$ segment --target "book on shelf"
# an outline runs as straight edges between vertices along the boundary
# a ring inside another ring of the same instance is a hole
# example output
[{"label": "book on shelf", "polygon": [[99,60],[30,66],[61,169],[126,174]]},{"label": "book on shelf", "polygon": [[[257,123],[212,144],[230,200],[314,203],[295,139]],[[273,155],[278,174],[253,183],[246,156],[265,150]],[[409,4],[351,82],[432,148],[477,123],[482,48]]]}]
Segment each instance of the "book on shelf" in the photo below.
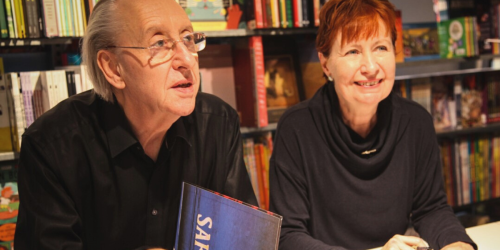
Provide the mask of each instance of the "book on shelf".
[{"label": "book on shelf", "polygon": [[498,78],[498,74],[488,74],[486,79],[487,89],[486,93],[487,93],[486,99],[487,105],[487,123],[491,123],[500,122],[500,81]]},{"label": "book on shelf", "polygon": [[19,194],[17,184],[17,175],[15,171],[15,167],[10,165],[2,165],[0,168],[0,237],[0,248],[10,250],[14,250],[14,238],[17,220],[19,205]]},{"label": "book on shelf", "polygon": [[403,33],[402,12],[401,10],[396,10],[396,16],[395,23],[397,34],[396,40],[395,43],[396,63],[399,63],[404,62],[405,57],[404,50]]},{"label": "book on shelf", "polygon": [[41,5],[43,15],[44,31],[44,35],[47,37],[53,37],[60,36],[60,33],[58,25],[58,17],[57,15],[55,2],[52,0],[41,0],[42,6]]},{"label": "book on shelf", "polygon": [[431,23],[421,23],[403,24],[403,37],[404,57],[404,61],[429,60],[436,59],[440,58],[439,43],[439,39],[437,25],[434,21]]},{"label": "book on shelf", "polygon": [[282,55],[267,55],[264,59],[265,75],[266,97],[268,116],[268,121],[271,123],[276,123],[288,107],[290,107],[300,102],[299,90],[297,85],[299,81],[296,76],[296,72],[300,69],[295,68],[295,61],[291,54],[284,54]]},{"label": "book on shelf", "polygon": [[11,134],[10,119],[9,115],[8,90],[6,83],[3,67],[3,61],[0,57],[0,152],[12,152],[13,150],[12,145]]},{"label": "book on shelf", "polygon": [[481,74],[473,74],[471,75],[467,75],[463,77],[461,91],[460,99],[461,121],[461,126],[464,128],[479,126],[486,124],[487,116],[487,112],[484,104],[483,106],[484,86],[483,79]]},{"label": "book on shelf", "polygon": [[25,122],[23,102],[22,97],[20,91],[20,81],[17,73],[6,73],[5,75],[6,85],[8,90],[7,95],[8,97],[9,113],[11,128],[11,133],[13,145],[14,152],[20,152],[22,134],[24,133],[25,127]]},{"label": "book on shelf", "polygon": [[175,246],[174,249],[180,250],[203,249],[249,249],[273,250],[278,249],[280,230],[281,230],[282,216],[260,209],[257,207],[195,185],[183,182],[181,201],[179,208],[179,212]]},{"label": "book on shelf", "polygon": [[0,0],[0,38],[8,38],[9,36],[9,32],[8,28],[7,17],[5,9],[5,5],[2,3],[6,0],[2,0],[1,2]]},{"label": "book on shelf", "polygon": [[264,127],[268,125],[265,82],[264,79],[264,50],[261,36],[252,36],[247,38],[239,40],[235,45],[233,53],[233,62],[235,81],[235,89],[237,108],[239,113],[242,126],[251,127]]},{"label": "book on shelf", "polygon": [[431,115],[432,113],[432,102],[431,98],[432,88],[432,78],[430,77],[421,77],[423,78],[419,78],[411,79],[411,91],[410,96],[411,100],[415,101],[416,102],[426,109]]},{"label": "book on shelf", "polygon": [[206,1],[186,0],[183,1],[178,1],[182,8],[183,7],[191,22],[193,26],[194,30],[203,31],[225,30],[227,25],[226,16],[226,8],[230,6],[222,0]]},{"label": "book on shelf", "polygon": [[300,63],[300,70],[302,78],[302,84],[304,92],[304,99],[311,99],[321,86],[322,86],[326,83],[326,79],[321,65],[319,59],[315,46],[315,43],[313,39],[304,39],[296,44],[302,49],[298,51],[298,55]]},{"label": "book on shelf", "polygon": [[266,49],[264,53],[264,72],[266,91],[266,98],[268,117],[268,123],[277,123],[280,118],[287,108],[299,103],[304,97],[304,90],[302,82],[302,76],[299,56],[296,49],[298,45],[287,37],[265,37],[263,41]]},{"label": "book on shelf", "polygon": [[454,128],[456,123],[452,122],[457,119],[452,118],[453,115],[455,115],[455,103],[453,99],[453,94],[454,80],[453,76],[445,76],[441,77],[435,77],[432,79],[431,90],[431,97],[432,101],[431,106],[431,112],[433,119],[435,129],[438,131],[446,129]]},{"label": "book on shelf", "polygon": [[230,44],[218,44],[216,45],[208,45],[204,51],[199,53],[199,67],[201,78],[200,91],[216,95],[236,109],[235,84],[235,78],[233,66],[232,49]]},{"label": "book on shelf", "polygon": [[273,144],[272,133],[268,131],[261,134],[257,137],[246,138],[243,140],[244,156],[245,163],[251,180],[252,185],[260,207],[264,209],[269,209],[269,162],[273,149]]},{"label": "book on shelf", "polygon": [[475,56],[479,54],[477,41],[478,33],[476,26],[476,16],[469,16],[467,17],[462,17],[448,20],[438,23],[439,47],[440,57],[445,58],[468,57]]}]

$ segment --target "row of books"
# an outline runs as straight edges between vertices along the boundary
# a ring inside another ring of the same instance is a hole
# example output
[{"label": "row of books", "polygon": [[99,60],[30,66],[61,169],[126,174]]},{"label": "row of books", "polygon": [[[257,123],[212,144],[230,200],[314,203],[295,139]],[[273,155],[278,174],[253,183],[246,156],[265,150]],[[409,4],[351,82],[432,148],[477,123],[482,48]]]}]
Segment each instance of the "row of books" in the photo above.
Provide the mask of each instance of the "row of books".
[{"label": "row of books", "polygon": [[394,90],[403,96],[411,99],[420,104],[432,114],[434,120],[434,124],[437,131],[480,126],[490,123],[500,122],[500,79],[499,81],[500,72],[479,73],[451,76],[429,77],[398,81],[395,83]]},{"label": "row of books", "polygon": [[93,87],[87,77],[85,66],[70,66],[63,69],[47,71],[17,72],[6,73],[1,76],[0,83],[0,103],[2,110],[0,117],[0,136],[1,144],[0,151],[12,151],[19,152],[21,144],[21,137],[25,129],[31,125],[37,118],[50,109],[69,96],[85,91]]},{"label": "row of books", "polygon": [[437,22],[442,24],[439,32],[446,35],[440,40],[440,46],[442,51],[441,57],[446,58],[465,56],[464,53],[472,53],[475,49],[476,53],[471,55],[486,54],[500,54],[500,45],[487,43],[485,39],[492,38],[500,38],[500,0],[434,0],[434,6]]},{"label": "row of books", "polygon": [[97,0],[0,0],[0,22],[1,38],[8,38],[15,39],[22,38],[59,37],[79,37],[83,36],[86,28],[88,18]]},{"label": "row of books", "polygon": [[250,14],[250,20],[255,20],[255,28],[290,28],[294,27],[296,28],[314,26],[319,26],[319,13],[321,8],[326,1],[327,0],[254,0],[253,5],[254,11],[253,15]]},{"label": "row of books", "polygon": [[461,138],[453,140],[445,140],[440,143],[444,181],[449,204],[453,206],[459,206],[487,200],[500,197],[500,135],[484,135],[477,137],[473,137]]},{"label": "row of books", "polygon": [[250,0],[238,1],[218,0],[208,1],[186,0],[176,0],[185,10],[192,22],[195,30],[202,30],[206,31],[245,28],[249,29],[262,28],[294,28],[319,26],[319,10],[326,0]]},{"label": "row of books", "polygon": [[266,132],[256,138],[246,138],[243,140],[244,158],[245,164],[251,180],[252,185],[260,207],[267,210],[269,209],[269,162],[273,149],[273,140],[271,132]]}]

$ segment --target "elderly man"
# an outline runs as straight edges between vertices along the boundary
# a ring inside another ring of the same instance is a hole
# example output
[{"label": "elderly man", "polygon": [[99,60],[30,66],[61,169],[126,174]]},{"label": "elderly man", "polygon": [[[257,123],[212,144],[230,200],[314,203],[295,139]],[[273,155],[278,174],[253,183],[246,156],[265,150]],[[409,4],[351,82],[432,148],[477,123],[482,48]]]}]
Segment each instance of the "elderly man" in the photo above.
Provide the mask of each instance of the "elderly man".
[{"label": "elderly man", "polygon": [[15,238],[16,250],[55,249],[141,249],[157,247],[171,249],[174,245],[182,181],[196,184],[253,204],[256,200],[242,159],[242,146],[237,113],[230,106],[213,96],[199,93],[198,52],[205,47],[205,35],[194,32],[186,13],[174,0],[100,0],[93,10],[83,42],[82,55],[94,84],[94,90],[77,95],[64,101],[38,119],[24,134],[20,158],[19,177],[20,208]]}]

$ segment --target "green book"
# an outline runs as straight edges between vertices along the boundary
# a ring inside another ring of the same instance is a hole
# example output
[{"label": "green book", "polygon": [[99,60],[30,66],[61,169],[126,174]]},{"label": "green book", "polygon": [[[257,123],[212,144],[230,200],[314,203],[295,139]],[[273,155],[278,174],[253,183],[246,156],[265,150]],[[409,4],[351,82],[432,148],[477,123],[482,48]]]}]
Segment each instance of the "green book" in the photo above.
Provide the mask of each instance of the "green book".
[{"label": "green book", "polygon": [[11,1],[9,0],[3,0],[4,4],[5,2],[5,7],[7,26],[8,28],[9,38],[13,38],[11,39],[17,38],[16,32],[15,30],[14,19],[12,11],[13,9],[11,5]]},{"label": "green book", "polygon": [[438,23],[438,29],[440,49],[440,57],[444,58],[469,57],[478,55],[477,36],[477,31],[475,23],[476,17],[462,17],[448,20]]},{"label": "green book", "polygon": [[8,38],[9,34],[8,30],[6,14],[5,9],[4,0],[0,0],[0,37],[3,38]]}]

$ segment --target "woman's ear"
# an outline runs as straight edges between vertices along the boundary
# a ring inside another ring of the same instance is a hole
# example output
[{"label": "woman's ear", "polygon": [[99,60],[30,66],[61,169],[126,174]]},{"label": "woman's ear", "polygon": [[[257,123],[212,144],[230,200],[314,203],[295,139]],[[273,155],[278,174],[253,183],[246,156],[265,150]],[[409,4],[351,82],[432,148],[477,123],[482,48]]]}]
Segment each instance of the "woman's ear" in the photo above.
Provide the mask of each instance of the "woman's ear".
[{"label": "woman's ear", "polygon": [[331,73],[328,68],[328,58],[324,56],[325,55],[321,52],[318,52],[318,55],[322,69],[324,73],[328,79],[329,81],[333,81],[332,76],[331,78]]},{"label": "woman's ear", "polygon": [[115,55],[109,51],[105,50],[101,50],[98,52],[97,59],[98,65],[101,70],[109,83],[116,89],[125,89],[126,85],[121,76],[119,66],[117,59]]}]

